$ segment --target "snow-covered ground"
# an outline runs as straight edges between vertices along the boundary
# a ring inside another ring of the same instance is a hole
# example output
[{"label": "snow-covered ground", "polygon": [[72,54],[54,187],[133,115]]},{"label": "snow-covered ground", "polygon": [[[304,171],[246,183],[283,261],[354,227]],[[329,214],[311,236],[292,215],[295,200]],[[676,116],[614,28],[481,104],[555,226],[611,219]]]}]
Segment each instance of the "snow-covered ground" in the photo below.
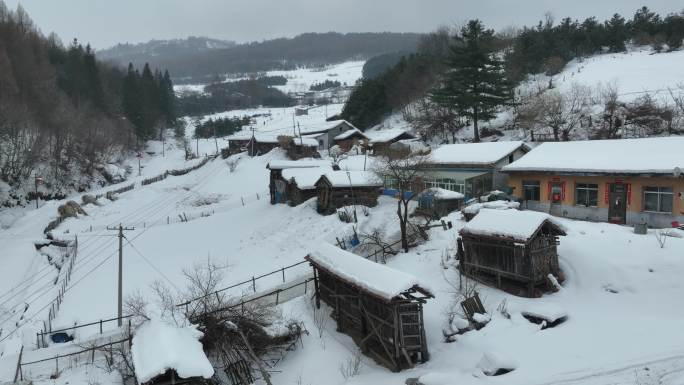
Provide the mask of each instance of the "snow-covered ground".
[{"label": "snow-covered ground", "polygon": [[684,72],[681,65],[684,61],[684,50],[670,52],[656,53],[649,47],[636,47],[624,53],[613,53],[593,56],[585,59],[571,61],[560,74],[553,76],[554,85],[562,92],[568,91],[574,83],[582,84],[593,89],[613,83],[617,86],[620,99],[625,102],[631,101],[647,93],[659,100],[671,100],[669,90],[684,85]]},{"label": "snow-covered ground", "polygon": [[[425,306],[425,319],[431,358],[427,364],[395,374],[364,357],[360,373],[346,381],[351,384],[402,384],[407,377],[420,377],[425,385],[494,383],[523,384],[565,383],[576,384],[634,383],[635,375],[644,383],[657,383],[657,377],[677,384],[677,371],[684,369],[684,336],[679,332],[684,316],[684,309],[678,305],[684,286],[680,278],[684,271],[684,239],[669,237],[663,249],[653,235],[635,235],[630,228],[607,224],[560,220],[569,234],[560,241],[561,266],[567,278],[561,291],[538,299],[522,299],[482,285],[478,289],[493,320],[483,329],[466,333],[452,343],[444,343],[442,332],[458,286],[458,277],[452,261],[443,262],[444,250],[453,251],[457,232],[464,224],[458,213],[447,218],[454,223],[454,230],[432,229],[430,241],[390,260],[389,265],[430,283],[437,297]],[[57,234],[78,234],[81,245],[72,282],[54,324],[67,325],[112,317],[116,314],[116,239],[103,227],[120,223],[137,228],[127,233],[128,241],[124,250],[124,294],[139,293],[154,299],[149,286],[159,280],[174,289],[184,286],[183,270],[210,260],[224,267],[226,285],[300,261],[320,241],[334,244],[335,238],[352,234],[352,225],[340,222],[337,216],[321,216],[315,212],[315,199],[295,208],[283,205],[271,206],[267,199],[267,161],[285,157],[277,151],[255,158],[241,156],[231,159],[238,162],[232,174],[225,160],[217,159],[187,176],[175,177],[121,195],[119,200],[88,208],[89,216],[69,220],[59,227]],[[22,343],[30,350],[43,314],[37,310],[49,300],[49,296],[27,296],[55,278],[38,274],[48,263],[32,248],[31,239],[39,239],[42,226],[54,211],[54,207],[43,207],[19,219],[12,227],[0,235],[3,245],[3,278],[0,293],[30,277],[35,282],[2,308],[23,310],[26,302],[31,304],[24,318],[28,322],[17,336],[0,343],[0,379],[11,379],[16,361],[16,351]],[[346,382],[338,368],[357,351],[350,337],[336,332],[333,319],[327,323],[320,339],[309,299],[302,297],[280,306],[285,317],[302,319],[311,333],[304,338],[304,347],[288,354],[273,378],[274,383],[337,384]],[[395,219],[396,203],[390,198],[382,197],[379,206],[362,217],[357,232],[379,228],[394,237],[399,229]],[[569,320],[554,328],[542,330],[522,317],[520,312],[546,306],[567,312]],[[518,369],[499,378],[483,377],[476,367],[485,353],[514,360]],[[19,318],[18,313],[2,324],[5,333],[12,331]],[[363,164],[363,156],[347,159],[346,166],[355,169]],[[280,280],[259,282],[259,291],[280,284]],[[496,310],[505,298],[510,320]],[[184,212],[194,219],[183,223],[172,220]],[[73,370],[74,379],[84,376],[83,371]],[[296,273],[309,273],[305,264]]]}]

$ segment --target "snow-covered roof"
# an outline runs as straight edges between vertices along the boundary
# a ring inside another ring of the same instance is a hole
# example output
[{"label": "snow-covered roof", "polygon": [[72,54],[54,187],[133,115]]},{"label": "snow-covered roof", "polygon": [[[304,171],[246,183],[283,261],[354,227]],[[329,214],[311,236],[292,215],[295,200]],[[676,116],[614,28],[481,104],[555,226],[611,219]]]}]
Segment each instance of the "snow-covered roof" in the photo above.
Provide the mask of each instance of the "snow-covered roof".
[{"label": "snow-covered roof", "polygon": [[[256,140],[256,142],[261,143],[278,143],[278,135],[255,134],[254,136]],[[252,137],[252,133],[238,133],[227,137],[228,140],[241,141],[249,141]]]},{"label": "snow-covered roof", "polygon": [[304,137],[295,137],[293,138],[293,142],[296,146],[313,147],[318,147],[319,144],[317,140],[313,138],[302,136]]},{"label": "snow-covered roof", "polygon": [[429,287],[412,275],[392,268],[386,265],[379,264],[362,257],[326,243],[322,243],[310,252],[307,258],[317,266],[364,290],[387,301],[391,300],[407,290],[419,288],[426,294],[432,293]]},{"label": "snow-covered roof", "polygon": [[681,174],[684,169],[684,137],[660,137],[656,138],[628,139],[563,142],[547,142],[540,145],[518,160],[504,167],[503,171],[519,172],[524,171],[557,172],[608,173],[633,174]]},{"label": "snow-covered roof", "polygon": [[452,144],[444,145],[432,151],[430,162],[436,164],[453,164],[476,165],[492,165],[524,146],[526,146],[524,142],[520,141],[504,141],[500,142],[470,143]]},{"label": "snow-covered roof", "polygon": [[405,130],[399,129],[388,129],[386,130],[382,130],[371,132],[366,132],[366,136],[369,137],[371,144],[380,143],[384,143],[389,142],[398,138],[403,135],[407,135],[411,137],[411,138],[415,138],[415,136]]},{"label": "snow-covered roof", "polygon": [[335,140],[344,140],[356,134],[360,135],[366,139],[368,139],[368,137],[362,132],[359,129],[355,128],[346,131],[334,137]]},{"label": "snow-covered roof", "polygon": [[301,130],[302,134],[309,134],[325,132],[335,128],[341,124],[346,124],[351,127],[355,127],[353,125],[345,120],[334,120],[332,121],[326,121],[318,123],[307,123],[307,127],[302,127]]},{"label": "snow-covered roof", "polygon": [[467,234],[506,238],[512,238],[516,240],[525,242],[533,236],[544,223],[548,222],[557,228],[564,235],[564,227],[549,214],[533,211],[482,209],[476,216],[461,229],[460,234]]},{"label": "snow-covered roof", "polygon": [[464,194],[457,192],[436,187],[432,187],[434,188],[429,188],[423,191],[421,195],[428,193],[438,199],[463,199],[465,198]]},{"label": "snow-covered roof", "polygon": [[325,178],[331,183],[332,187],[381,187],[383,184],[376,174],[370,171],[331,171],[324,174]]},{"label": "snow-covered roof", "polygon": [[282,171],[282,175],[285,180],[289,181],[293,179],[299,189],[306,190],[315,188],[315,184],[326,172],[330,172],[333,170],[329,167],[318,167],[314,168],[295,168],[285,169]]},{"label": "snow-covered roof", "polygon": [[282,170],[292,168],[316,168],[325,166],[329,165],[329,161],[317,160],[300,160],[296,161],[290,160],[273,160],[267,164],[267,169],[274,170]]},{"label": "snow-covered roof", "polygon": [[140,384],[147,382],[171,369],[175,370],[180,378],[202,377],[207,379],[213,376],[214,370],[203,350],[203,346],[199,340],[203,334],[193,325],[181,328],[175,327],[159,320],[151,320],[142,325],[135,333],[133,337],[131,351],[137,379]]}]

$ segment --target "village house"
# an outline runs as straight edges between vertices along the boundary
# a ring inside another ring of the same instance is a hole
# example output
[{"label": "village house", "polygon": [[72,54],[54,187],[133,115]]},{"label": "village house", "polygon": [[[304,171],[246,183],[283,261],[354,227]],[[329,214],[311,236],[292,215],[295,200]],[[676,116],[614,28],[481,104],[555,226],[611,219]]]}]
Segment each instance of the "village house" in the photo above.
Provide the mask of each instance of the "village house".
[{"label": "village house", "polygon": [[302,137],[279,136],[280,147],[283,148],[290,159],[295,160],[306,158],[320,158],[320,154],[318,152],[318,143],[315,139]]},{"label": "village house", "polygon": [[271,135],[263,135],[259,134],[253,135],[250,133],[240,133],[238,134],[232,135],[227,138],[229,142],[229,153],[232,155],[242,152],[247,152],[249,156],[257,156],[266,154],[275,148],[279,147],[278,137]]},{"label": "village house", "polygon": [[372,207],[376,206],[378,197],[383,184],[372,171],[331,171],[322,176],[316,183],[316,187],[318,200],[317,205],[317,211],[322,214],[333,214],[338,209],[345,206],[358,205]]},{"label": "village house", "polygon": [[565,217],[593,221],[606,221],[619,224],[647,224],[652,227],[671,227],[675,221],[684,222],[684,137],[661,137],[654,138],[563,142],[549,142],[541,144],[521,159],[503,168],[509,175],[509,184],[515,196],[522,200],[524,207]]},{"label": "village house", "polygon": [[368,143],[369,139],[365,134],[358,129],[354,128],[344,132],[338,135],[334,138],[334,143],[341,148],[343,152],[348,152],[353,146],[358,145],[365,149]]},{"label": "village house", "polygon": [[357,129],[353,125],[345,120],[334,120],[332,121],[327,121],[320,124],[316,124],[308,127],[306,129],[302,128],[301,133],[302,136],[314,139],[318,142],[318,150],[327,150],[335,144],[335,137],[350,130]]},{"label": "village house", "polygon": [[137,329],[132,340],[131,353],[135,374],[138,384],[143,385],[199,384],[208,384],[214,374],[214,370],[204,351],[200,340],[203,335],[194,325],[183,327],[176,327],[159,320],[150,320]]},{"label": "village house", "polygon": [[549,273],[555,277],[561,277],[557,251],[558,237],[566,235],[565,230],[549,214],[531,211],[483,209],[461,229],[458,244],[459,272],[477,279],[491,282],[496,286],[513,293],[533,297],[539,296],[540,292],[539,288],[548,285]]},{"label": "village house", "polygon": [[[283,170],[306,169],[316,169],[330,167],[329,162],[320,160],[301,160],[297,161],[279,160],[275,160],[268,163],[266,168],[270,171],[269,178],[269,184],[270,200],[271,204],[286,203],[288,199],[288,186],[289,180],[285,179],[283,175]],[[314,182],[315,183],[320,177],[320,173]]]},{"label": "village house", "polygon": [[428,299],[434,297],[427,286],[411,275],[394,269],[386,265],[376,263],[328,244],[322,244],[306,257],[314,269],[316,307],[320,308],[321,300],[333,310],[331,316],[337,321],[337,330],[350,336],[360,347],[362,352],[370,356],[392,370],[396,371],[426,362],[429,358],[422,308]]},{"label": "village house", "polygon": [[432,152],[421,176],[426,189],[434,187],[457,192],[464,194],[467,199],[480,196],[490,191],[497,190],[508,190],[508,175],[501,172],[503,167],[523,157],[530,149],[524,142],[518,141],[470,143],[443,145]]},{"label": "village house", "polygon": [[416,139],[414,135],[402,129],[389,129],[385,130],[381,130],[370,133],[366,133],[366,136],[369,137],[369,144],[372,149],[372,154],[381,156],[389,154],[391,150],[390,146],[395,143],[403,140]]}]

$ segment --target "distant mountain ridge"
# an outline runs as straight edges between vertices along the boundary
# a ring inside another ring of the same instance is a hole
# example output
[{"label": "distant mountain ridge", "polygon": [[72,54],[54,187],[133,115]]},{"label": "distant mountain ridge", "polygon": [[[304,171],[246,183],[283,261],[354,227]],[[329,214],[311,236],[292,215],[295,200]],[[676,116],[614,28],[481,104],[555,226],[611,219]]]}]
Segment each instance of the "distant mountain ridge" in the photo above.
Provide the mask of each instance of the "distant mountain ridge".
[{"label": "distant mountain ridge", "polygon": [[280,69],[285,70],[305,66],[311,67],[337,63],[351,59],[368,58],[389,52],[414,51],[422,34],[414,33],[343,33],[329,32],[327,33],[305,33],[292,38],[282,38],[236,45],[226,41],[206,38],[194,38],[165,41],[152,41],[147,43],[134,45],[119,45],[107,50],[98,51],[98,57],[120,65],[126,65],[131,61],[135,66],[149,62],[151,66],[168,69],[176,82],[209,82],[218,75],[229,73],[244,73]]},{"label": "distant mountain ridge", "polygon": [[132,44],[128,43],[118,44],[115,46],[104,50],[98,51],[98,57],[105,60],[116,61],[122,60],[135,61],[143,60],[147,57],[157,56],[178,53],[196,53],[203,52],[215,49],[224,49],[231,48],[237,45],[234,41],[231,41],[202,37],[191,36],[184,39],[156,40],[151,40],[144,43]]}]

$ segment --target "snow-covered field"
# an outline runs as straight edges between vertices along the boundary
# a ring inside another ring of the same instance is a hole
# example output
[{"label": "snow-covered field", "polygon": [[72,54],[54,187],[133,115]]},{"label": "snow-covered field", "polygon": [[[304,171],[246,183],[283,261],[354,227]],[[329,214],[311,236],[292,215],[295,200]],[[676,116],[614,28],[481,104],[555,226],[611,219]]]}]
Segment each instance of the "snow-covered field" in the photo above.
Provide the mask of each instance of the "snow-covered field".
[{"label": "snow-covered field", "polygon": [[558,87],[561,92],[569,90],[573,83],[585,85],[594,89],[598,86],[605,86],[613,82],[618,88],[620,100],[627,102],[631,101],[647,93],[659,100],[667,100],[671,102],[669,89],[675,89],[679,86],[684,86],[684,72],[681,67],[684,60],[684,51],[680,50],[672,52],[654,53],[649,47],[637,47],[625,53],[618,53],[598,55],[590,57],[581,61],[575,60],[571,61],[560,74],[554,76],[554,85]]},{"label": "snow-covered field", "polygon": [[[265,72],[265,76],[283,76],[288,80],[286,85],[278,86],[273,87],[287,93],[305,92],[309,91],[311,85],[324,82],[325,80],[338,81],[343,85],[352,86],[362,77],[362,71],[365,61],[350,61],[328,66],[321,68],[301,68],[294,70],[281,71],[281,70]],[[201,93],[204,89],[205,84],[194,84],[190,85],[180,85],[174,86],[175,92],[192,92]],[[233,81],[245,78],[230,78],[226,81]]]}]

